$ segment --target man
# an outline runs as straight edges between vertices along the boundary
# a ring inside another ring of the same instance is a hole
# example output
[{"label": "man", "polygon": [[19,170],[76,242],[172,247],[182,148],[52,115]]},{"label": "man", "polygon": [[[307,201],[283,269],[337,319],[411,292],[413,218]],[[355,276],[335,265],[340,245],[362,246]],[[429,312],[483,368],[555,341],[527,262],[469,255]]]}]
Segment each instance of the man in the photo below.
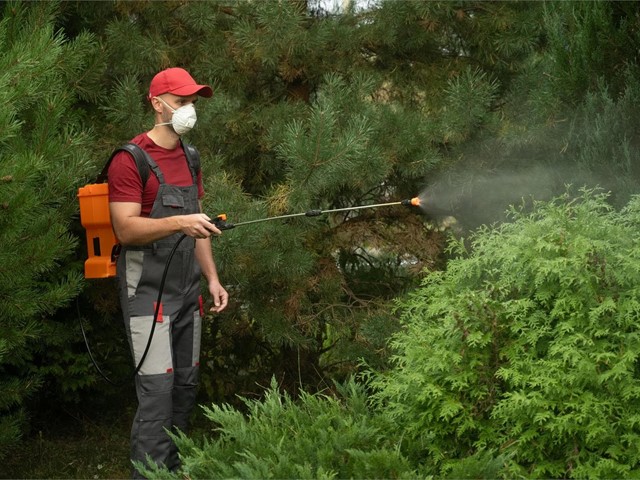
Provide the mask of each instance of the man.
[{"label": "man", "polygon": [[197,84],[186,70],[179,68],[169,68],[158,73],[151,81],[148,98],[155,115],[155,124],[152,129],[133,138],[131,142],[140,146],[148,155],[151,172],[144,185],[132,154],[122,151],[114,157],[108,171],[110,211],[114,231],[123,248],[116,263],[120,300],[129,341],[136,366],[143,356],[150,334],[162,275],[170,252],[180,237],[186,234],[171,260],[163,289],[160,309],[155,326],[151,345],[135,379],[138,407],[131,433],[131,460],[144,462],[147,456],[173,470],[179,467],[176,449],[165,430],[188,430],[189,417],[195,402],[198,375],[201,325],[203,310],[199,287],[201,275],[205,277],[214,305],[211,311],[220,312],[227,306],[228,294],[220,283],[212,253],[210,237],[221,233],[201,211],[200,200],[204,194],[201,173],[188,162],[180,137],[194,126],[196,119],[194,104],[199,97],[211,97],[213,93],[209,86]]}]

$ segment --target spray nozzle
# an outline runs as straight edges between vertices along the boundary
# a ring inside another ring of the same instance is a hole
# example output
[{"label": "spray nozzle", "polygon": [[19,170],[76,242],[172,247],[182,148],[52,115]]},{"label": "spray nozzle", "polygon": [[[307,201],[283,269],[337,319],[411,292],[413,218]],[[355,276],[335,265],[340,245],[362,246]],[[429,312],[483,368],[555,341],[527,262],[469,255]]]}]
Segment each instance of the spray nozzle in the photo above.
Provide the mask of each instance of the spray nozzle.
[{"label": "spray nozzle", "polygon": [[419,197],[412,197],[414,198],[402,200],[400,203],[404,206],[420,206],[421,202]]}]

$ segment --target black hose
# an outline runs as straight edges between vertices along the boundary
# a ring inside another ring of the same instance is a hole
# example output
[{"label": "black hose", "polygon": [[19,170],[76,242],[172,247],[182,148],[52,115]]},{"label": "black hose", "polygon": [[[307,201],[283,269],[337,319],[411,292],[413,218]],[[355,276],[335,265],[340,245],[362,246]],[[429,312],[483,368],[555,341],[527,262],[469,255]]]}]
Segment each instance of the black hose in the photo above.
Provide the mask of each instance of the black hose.
[{"label": "black hose", "polygon": [[[187,237],[184,233],[176,242],[172,248],[166,261],[160,284],[151,328],[146,346],[142,356],[133,373],[134,377],[139,372],[145,360],[150,348],[152,342],[159,313],[161,306],[161,301],[170,263],[180,243]],[[78,317],[85,344],[91,360],[93,364],[102,377],[108,382],[113,385],[118,385],[109,379],[100,368],[92,354],[83,324],[78,303],[76,302],[78,313]]]},{"label": "black hose", "polygon": [[92,362],[94,366],[99,373],[106,381],[115,386],[117,384],[107,377],[105,373],[101,370],[96,361],[94,357],[90,348],[89,344],[83,324],[79,304],[76,298],[76,305],[79,323],[87,351]]},{"label": "black hose", "polygon": [[176,242],[172,248],[165,264],[165,266],[159,287],[155,310],[153,318],[153,323],[150,332],[146,347],[140,360],[134,371],[133,375],[137,374],[142,366],[150,348],[152,341],[159,313],[165,283],[170,263],[180,243],[187,237],[184,233]]}]

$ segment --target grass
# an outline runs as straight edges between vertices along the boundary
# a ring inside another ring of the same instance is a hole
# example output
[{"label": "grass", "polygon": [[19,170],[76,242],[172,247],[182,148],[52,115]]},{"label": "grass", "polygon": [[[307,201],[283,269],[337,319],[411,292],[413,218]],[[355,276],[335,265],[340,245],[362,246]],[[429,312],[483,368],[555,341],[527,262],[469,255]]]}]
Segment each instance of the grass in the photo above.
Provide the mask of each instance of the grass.
[{"label": "grass", "polygon": [[[5,458],[0,466],[0,479],[124,479],[131,478],[131,466],[129,458],[129,441],[131,425],[137,406],[137,402],[132,382],[130,386],[92,400],[87,400],[75,407],[53,405],[45,401],[31,422],[32,428],[31,433],[23,438],[20,444]],[[205,420],[201,407],[196,406],[194,410],[192,435],[201,435],[210,428],[209,422]]]},{"label": "grass", "polygon": [[89,405],[85,405],[73,411],[60,410],[47,414],[42,418],[34,419],[32,433],[24,439],[3,461],[0,478],[29,479],[79,478],[88,479],[108,479],[131,478],[131,470],[129,460],[129,434],[132,420],[135,410],[135,397],[128,407],[119,410],[101,411],[97,408],[88,410]]}]

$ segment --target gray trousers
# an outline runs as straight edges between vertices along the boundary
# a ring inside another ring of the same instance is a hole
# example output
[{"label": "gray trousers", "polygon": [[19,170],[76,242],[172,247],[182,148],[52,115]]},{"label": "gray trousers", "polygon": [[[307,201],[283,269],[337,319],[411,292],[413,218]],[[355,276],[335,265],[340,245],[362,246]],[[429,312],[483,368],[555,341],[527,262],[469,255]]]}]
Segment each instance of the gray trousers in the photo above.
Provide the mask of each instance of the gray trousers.
[{"label": "gray trousers", "polygon": [[[161,303],[161,307],[155,327],[152,342],[144,362],[135,379],[138,405],[131,432],[131,461],[147,462],[147,455],[154,462],[175,471],[180,465],[175,445],[166,433],[178,429],[186,433],[189,428],[189,419],[195,403],[198,379],[202,318],[202,300],[199,294],[199,283],[200,271],[195,265],[194,250],[186,248],[177,251],[171,265]],[[119,258],[120,293],[125,325],[135,365],[138,365],[147,345],[153,321],[157,296],[157,286],[166,262],[166,249],[124,249]],[[138,479],[141,475],[134,468],[133,476]]]}]

